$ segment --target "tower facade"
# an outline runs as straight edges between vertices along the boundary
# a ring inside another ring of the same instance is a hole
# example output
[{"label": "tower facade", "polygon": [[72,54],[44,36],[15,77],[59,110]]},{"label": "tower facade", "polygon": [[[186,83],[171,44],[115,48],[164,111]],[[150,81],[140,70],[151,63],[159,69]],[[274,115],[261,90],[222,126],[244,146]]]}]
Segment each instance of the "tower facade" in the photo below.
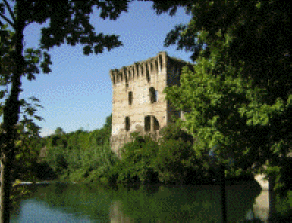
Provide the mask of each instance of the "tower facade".
[{"label": "tower facade", "polygon": [[133,132],[138,132],[142,135],[148,134],[157,139],[159,138],[159,130],[167,125],[171,120],[172,114],[177,117],[181,117],[181,112],[174,110],[166,100],[163,91],[166,86],[171,86],[176,84],[180,85],[180,80],[181,68],[189,63],[168,56],[166,52],[159,52],[156,56],[143,61],[137,62],[132,65],[118,69],[110,70],[110,75],[112,82],[113,90],[112,107],[112,126],[111,147],[114,152],[120,156],[119,150],[123,145],[131,140],[130,134]]}]

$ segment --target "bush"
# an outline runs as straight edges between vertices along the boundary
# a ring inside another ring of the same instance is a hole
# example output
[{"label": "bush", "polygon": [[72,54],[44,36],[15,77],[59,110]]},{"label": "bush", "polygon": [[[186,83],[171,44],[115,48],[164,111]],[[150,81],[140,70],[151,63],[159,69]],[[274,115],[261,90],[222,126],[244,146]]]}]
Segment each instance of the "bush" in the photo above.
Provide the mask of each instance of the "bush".
[{"label": "bush", "polygon": [[209,175],[208,168],[203,168],[203,160],[197,160],[193,146],[193,137],[180,129],[177,124],[174,123],[162,129],[161,133],[162,137],[159,142],[155,142],[151,138],[146,136],[143,137],[136,134],[131,135],[134,137],[133,141],[126,144],[124,146],[121,150],[121,159],[112,170],[109,177],[109,182],[118,183],[135,183],[139,182],[146,183],[158,183],[156,182],[169,183],[190,184]]},{"label": "bush", "polygon": [[115,177],[118,169],[118,177],[117,182],[122,183],[150,182],[157,181],[157,175],[154,171],[152,164],[152,160],[155,159],[157,153],[159,149],[158,143],[154,141],[149,137],[143,137],[136,135],[132,142],[128,143],[121,149],[122,153],[121,156],[121,160],[115,168],[116,173]]},{"label": "bush", "polygon": [[190,183],[196,175],[196,166],[195,154],[192,148],[191,144],[185,142],[180,140],[169,139],[171,140],[163,140],[160,145],[158,153],[155,160],[153,162],[154,169],[158,172],[160,182],[169,183]]},{"label": "bush", "polygon": [[36,171],[36,177],[41,180],[49,180],[56,179],[57,176],[51,167],[46,163],[37,163],[35,167]]}]

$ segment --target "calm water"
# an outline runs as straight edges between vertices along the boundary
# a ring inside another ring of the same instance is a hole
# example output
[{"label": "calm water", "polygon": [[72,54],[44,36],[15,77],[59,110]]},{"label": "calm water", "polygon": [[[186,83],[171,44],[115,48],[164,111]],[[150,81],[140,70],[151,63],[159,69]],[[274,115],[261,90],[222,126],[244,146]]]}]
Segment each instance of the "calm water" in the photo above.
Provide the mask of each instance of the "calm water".
[{"label": "calm water", "polygon": [[[155,186],[145,186],[137,189],[131,188],[107,189],[91,184],[86,185],[68,184],[55,184],[46,186],[39,186],[31,197],[20,201],[12,213],[11,222],[40,222],[44,223],[49,222],[201,222],[221,222],[220,190],[219,186],[179,186],[175,187]],[[227,194],[228,222],[237,222],[249,218],[255,202],[261,191],[257,186],[242,185],[238,186],[226,186]]]}]

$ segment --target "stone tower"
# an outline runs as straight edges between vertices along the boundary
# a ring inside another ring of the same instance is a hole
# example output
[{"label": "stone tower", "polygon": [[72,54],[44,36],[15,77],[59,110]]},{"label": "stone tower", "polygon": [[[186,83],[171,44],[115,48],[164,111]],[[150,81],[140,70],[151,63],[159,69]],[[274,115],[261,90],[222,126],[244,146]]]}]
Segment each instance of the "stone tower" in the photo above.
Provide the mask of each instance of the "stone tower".
[{"label": "stone tower", "polygon": [[112,128],[111,147],[114,152],[120,156],[119,150],[125,143],[131,140],[130,132],[138,132],[142,135],[148,134],[158,140],[159,134],[159,130],[168,124],[171,120],[171,116],[181,117],[181,112],[175,111],[165,99],[165,95],[163,91],[166,86],[171,86],[175,84],[179,85],[180,79],[181,68],[189,63],[175,58],[169,57],[166,52],[159,52],[156,56],[143,61],[137,62],[132,65],[118,69],[110,70],[110,75],[112,82],[113,89],[112,108]]}]

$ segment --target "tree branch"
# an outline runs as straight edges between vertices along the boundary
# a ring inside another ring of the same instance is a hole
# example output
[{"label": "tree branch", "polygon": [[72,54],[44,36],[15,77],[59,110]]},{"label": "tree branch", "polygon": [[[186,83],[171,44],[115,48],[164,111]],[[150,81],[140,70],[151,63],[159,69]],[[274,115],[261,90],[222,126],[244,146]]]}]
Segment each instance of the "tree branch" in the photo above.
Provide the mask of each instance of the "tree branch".
[{"label": "tree branch", "polygon": [[6,21],[13,27],[14,27],[14,23],[7,18],[6,16],[1,13],[0,12],[0,17],[1,17]]},{"label": "tree branch", "polygon": [[10,16],[11,16],[13,21],[15,22],[15,17],[11,8],[7,1],[8,0],[3,0],[10,14]]}]

